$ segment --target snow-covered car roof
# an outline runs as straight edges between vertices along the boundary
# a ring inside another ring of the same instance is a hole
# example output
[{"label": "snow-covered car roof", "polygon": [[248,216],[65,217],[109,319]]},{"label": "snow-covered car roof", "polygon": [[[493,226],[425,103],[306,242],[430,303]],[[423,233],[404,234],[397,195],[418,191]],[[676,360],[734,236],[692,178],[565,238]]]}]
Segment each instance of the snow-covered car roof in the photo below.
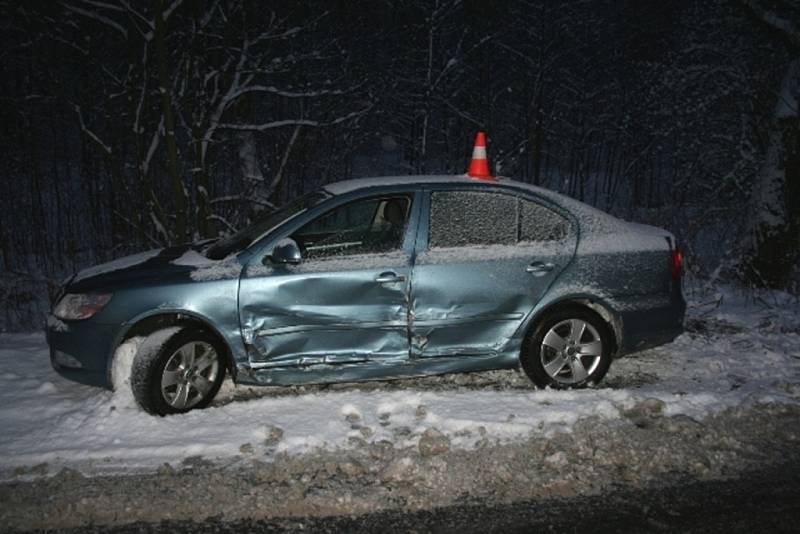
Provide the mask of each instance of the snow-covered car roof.
[{"label": "snow-covered car roof", "polygon": [[572,198],[548,189],[504,177],[497,177],[493,180],[485,180],[473,177],[466,174],[456,175],[410,175],[375,177],[355,179],[331,183],[323,186],[324,190],[334,195],[339,195],[366,188],[373,187],[404,185],[435,184],[458,184],[483,185],[490,186],[495,185],[510,186],[530,191],[555,202],[571,208],[580,210],[585,208],[606,216],[609,216],[603,212]]},{"label": "snow-covered car roof", "polygon": [[323,186],[324,190],[334,195],[340,195],[371,187],[393,186],[398,185],[443,184],[497,185],[508,186],[526,190],[552,201],[574,212],[579,218],[606,219],[614,219],[610,215],[584,203],[572,198],[548,189],[504,177],[498,177],[493,180],[484,180],[472,177],[465,174],[457,175],[411,175],[362,178],[336,182]]},{"label": "snow-covered car roof", "polygon": [[401,185],[434,184],[448,183],[481,184],[492,185],[497,184],[521,186],[528,187],[536,191],[545,191],[540,188],[502,177],[490,181],[479,179],[463,174],[457,175],[409,175],[376,177],[346,180],[325,185],[324,189],[332,194],[337,195],[348,193],[357,190],[370,187]]}]

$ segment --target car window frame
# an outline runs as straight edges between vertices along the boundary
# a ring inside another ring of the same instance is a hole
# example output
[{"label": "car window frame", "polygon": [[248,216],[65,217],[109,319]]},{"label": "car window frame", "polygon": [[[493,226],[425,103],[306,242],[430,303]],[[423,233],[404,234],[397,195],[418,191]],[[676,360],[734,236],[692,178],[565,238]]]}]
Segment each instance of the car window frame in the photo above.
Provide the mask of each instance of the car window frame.
[{"label": "car window frame", "polygon": [[401,251],[409,257],[409,261],[413,261],[419,232],[419,224],[421,217],[424,198],[421,184],[396,184],[392,185],[367,187],[332,196],[310,209],[278,226],[251,246],[242,257],[242,264],[260,265],[266,256],[270,254],[275,245],[282,240],[288,238],[304,225],[341,205],[355,200],[382,197],[389,195],[406,194],[411,198],[412,205],[410,209]]},{"label": "car window frame", "polygon": [[[215,259],[212,261],[220,261],[229,256],[233,256],[239,259],[249,258],[249,252],[255,247],[266,237],[283,225],[307,213],[324,204],[330,200],[331,194],[323,189],[318,189],[299,196],[293,200],[282,205],[276,211],[283,210],[298,201],[304,197],[310,197],[314,194],[318,194],[322,198],[317,203],[286,216],[281,220],[273,223],[268,227],[259,232],[249,243],[236,250],[230,252],[221,258]],[[238,232],[219,239],[213,239],[211,243],[205,248],[203,254],[207,253],[222,240],[227,240],[238,234],[248,230],[258,224],[262,224],[261,221],[252,223]],[[272,213],[263,218],[265,221],[272,217]]]},{"label": "car window frame", "polygon": [[408,237],[410,221],[414,206],[414,194],[410,192],[406,193],[399,192],[397,193],[388,193],[356,198],[350,200],[346,202],[336,205],[312,218],[304,224],[300,226],[289,235],[290,238],[305,227],[316,222],[337,210],[357,203],[377,201],[375,206],[369,218],[369,228],[373,226],[379,210],[381,206],[380,201],[387,200],[403,197],[407,199],[410,205],[407,209],[406,219],[402,236],[398,247],[389,250],[376,252],[359,252],[352,254],[325,256],[314,258],[309,261],[322,261],[336,257],[344,259],[348,256],[378,254],[385,254],[403,251]]}]

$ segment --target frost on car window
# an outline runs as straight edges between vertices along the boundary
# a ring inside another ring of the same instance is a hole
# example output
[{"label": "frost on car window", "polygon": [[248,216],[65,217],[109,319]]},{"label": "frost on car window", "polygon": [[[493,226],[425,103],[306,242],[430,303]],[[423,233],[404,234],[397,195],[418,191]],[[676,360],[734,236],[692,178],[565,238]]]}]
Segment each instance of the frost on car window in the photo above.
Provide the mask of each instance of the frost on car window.
[{"label": "frost on car window", "polygon": [[486,192],[460,191],[433,192],[430,213],[429,247],[434,248],[495,244],[514,244],[517,240],[517,215],[516,198],[510,195]]},{"label": "frost on car window", "polygon": [[553,211],[535,202],[524,199],[519,199],[519,241],[528,242],[555,241],[561,240],[567,235],[568,229],[568,221]]},{"label": "frost on car window", "polygon": [[325,258],[382,253],[401,249],[411,202],[408,196],[392,196],[355,201],[335,208],[309,223],[295,233],[292,237],[300,246],[304,261],[312,261]]},{"label": "frost on car window", "polygon": [[436,249],[482,245],[513,245],[519,243],[538,243],[563,240],[568,235],[569,223],[565,218],[551,210],[533,201],[502,193],[467,191],[433,192],[430,215],[429,248]]}]

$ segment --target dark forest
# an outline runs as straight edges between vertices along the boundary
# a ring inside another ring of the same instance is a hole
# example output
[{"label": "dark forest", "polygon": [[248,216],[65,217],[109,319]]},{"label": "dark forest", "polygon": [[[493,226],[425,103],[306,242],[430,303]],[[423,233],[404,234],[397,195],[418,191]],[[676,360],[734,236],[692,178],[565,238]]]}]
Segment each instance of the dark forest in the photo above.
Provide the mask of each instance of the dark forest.
[{"label": "dark forest", "polygon": [[687,250],[687,268],[697,276],[728,279],[752,286],[798,291],[800,242],[800,7],[790,0],[616,1],[480,1],[410,0],[362,2],[88,1],[2,2],[0,139],[4,161],[0,192],[0,324],[7,329],[30,328],[48,305],[46,295],[74,270],[139,250],[219,236],[238,229],[290,199],[326,183],[354,177],[464,172],[475,130],[488,131],[490,162],[495,173],[562,192],[623,218],[661,226],[672,231]]}]

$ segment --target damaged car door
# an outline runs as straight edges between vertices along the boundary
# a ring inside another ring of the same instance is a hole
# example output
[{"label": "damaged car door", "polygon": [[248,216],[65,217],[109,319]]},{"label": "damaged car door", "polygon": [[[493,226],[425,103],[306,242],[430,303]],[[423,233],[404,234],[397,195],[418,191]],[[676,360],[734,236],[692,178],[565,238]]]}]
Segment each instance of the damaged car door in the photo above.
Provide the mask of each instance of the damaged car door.
[{"label": "damaged car door", "polygon": [[302,226],[294,231],[274,247],[275,253],[251,260],[240,285],[240,317],[251,369],[322,365],[329,370],[331,365],[378,361],[382,363],[405,362],[408,357],[408,300],[413,242],[410,222],[414,193],[393,193],[353,200],[335,205]]},{"label": "damaged car door", "polygon": [[495,355],[503,351],[511,338],[551,284],[574,256],[577,240],[575,228],[567,217],[541,202],[501,189],[485,190],[432,190],[427,198],[427,233],[421,230],[413,276],[411,319],[411,357],[426,358],[430,357]]}]

